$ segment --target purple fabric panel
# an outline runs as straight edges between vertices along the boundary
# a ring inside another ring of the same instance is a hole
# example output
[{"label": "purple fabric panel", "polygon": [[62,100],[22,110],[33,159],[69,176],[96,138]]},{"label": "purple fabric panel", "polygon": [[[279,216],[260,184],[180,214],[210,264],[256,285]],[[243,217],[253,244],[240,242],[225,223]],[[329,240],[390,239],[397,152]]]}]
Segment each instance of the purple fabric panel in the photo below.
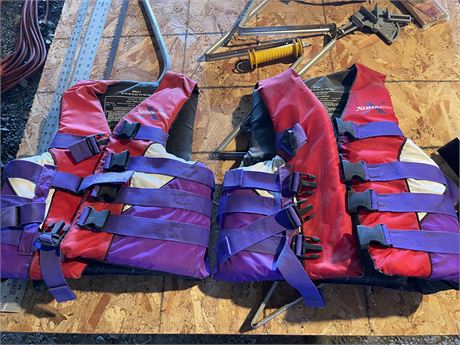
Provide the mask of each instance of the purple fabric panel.
[{"label": "purple fabric panel", "polygon": [[1,244],[4,244],[13,245],[17,247],[19,245],[22,234],[22,231],[14,228],[4,228],[0,231],[1,237]]},{"label": "purple fabric panel", "polygon": [[[209,276],[210,272],[205,260],[206,248],[199,246],[189,244],[149,239],[139,239],[127,237],[114,236],[107,255],[107,261],[116,264],[127,265],[176,274],[196,278],[203,278]],[[123,213],[129,215],[159,219],[171,220],[200,226],[210,228],[210,219],[203,214],[179,209],[144,207],[135,206]],[[205,185],[185,179],[176,178],[162,188],[183,190],[209,197],[211,197],[212,189]]]},{"label": "purple fabric panel", "polygon": [[17,251],[17,247],[9,245],[3,244],[1,245],[0,256],[1,278],[4,279],[12,278],[13,279],[28,279],[28,270],[31,260],[31,255],[19,255]]},{"label": "purple fabric panel", "polygon": [[437,182],[444,184],[446,184],[446,179],[441,171],[438,167],[429,164],[409,162],[389,162],[391,163],[377,164],[364,164],[367,169],[368,176],[370,181],[386,181],[407,178],[419,179]]},{"label": "purple fabric panel", "polygon": [[162,189],[174,189],[181,190],[196,194],[207,197],[211,199],[213,194],[213,189],[201,183],[194,182],[183,178],[176,177],[164,186],[163,185]]},{"label": "purple fabric panel", "polygon": [[213,275],[213,279],[234,282],[269,281],[272,280],[283,280],[282,276],[278,271],[273,268],[275,260],[274,256],[272,255],[246,251],[243,251],[232,257],[218,267],[218,271]]},{"label": "purple fabric panel", "polygon": [[32,182],[36,183],[42,171],[43,167],[39,164],[28,161],[22,160],[14,160],[7,163],[2,174],[2,180],[9,178],[20,178],[28,180]]},{"label": "purple fabric panel", "polygon": [[[431,259],[432,269],[431,279],[440,279],[454,281],[459,281],[460,261],[459,255],[449,254],[429,253]],[[427,214],[422,221],[421,226],[424,229],[432,231],[437,231],[460,232],[458,221],[455,217],[439,214]]]},{"label": "purple fabric panel", "polygon": [[[51,187],[51,183],[54,175],[56,167],[48,165],[45,165],[35,187],[35,196],[33,201],[40,202],[45,202]],[[21,254],[28,254],[34,251],[33,244],[38,235],[39,224],[32,224],[25,227],[21,238],[21,242],[18,248],[18,252]]]},{"label": "purple fabric panel", "polygon": [[10,183],[4,183],[1,189],[1,195],[4,196],[9,195],[7,196],[14,195],[15,195],[14,191],[10,185],[8,184]]},{"label": "purple fabric panel", "polygon": [[205,258],[206,248],[199,246],[175,242],[168,242],[159,240],[145,239],[135,239],[127,237],[114,236],[106,258],[109,263],[132,266],[179,275],[196,278],[203,278],[209,276],[209,270],[205,262]]}]

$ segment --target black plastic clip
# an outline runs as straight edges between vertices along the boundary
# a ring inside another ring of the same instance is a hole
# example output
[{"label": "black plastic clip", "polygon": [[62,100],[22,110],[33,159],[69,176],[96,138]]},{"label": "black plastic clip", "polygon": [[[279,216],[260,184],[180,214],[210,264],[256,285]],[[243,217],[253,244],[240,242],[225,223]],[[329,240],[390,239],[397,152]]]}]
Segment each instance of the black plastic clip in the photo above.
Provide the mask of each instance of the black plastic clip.
[{"label": "black plastic clip", "polygon": [[335,128],[338,136],[347,135],[352,136],[350,137],[355,138],[356,133],[355,132],[354,123],[350,121],[344,121],[339,118],[335,118]]},{"label": "black plastic clip", "polygon": [[133,123],[126,121],[124,121],[120,127],[116,129],[116,135],[120,138],[129,139],[133,139],[136,135],[140,128],[140,123],[134,122]]},{"label": "black plastic clip", "polygon": [[369,227],[358,225],[357,228],[357,235],[359,244],[361,249],[365,249],[368,248],[371,242],[377,243],[382,246],[387,247],[392,247],[387,242],[384,233],[384,229],[382,225],[378,225],[374,227]]},{"label": "black plastic clip", "polygon": [[363,161],[359,161],[355,163],[352,163],[346,160],[342,160],[342,167],[344,183],[348,183],[352,182],[353,178],[359,178],[363,181],[367,181],[367,175],[365,170],[365,166]]},{"label": "black plastic clip", "polygon": [[[304,207],[300,207],[302,206],[308,201],[306,200],[302,200],[292,204],[290,208],[288,208],[288,215],[290,216],[290,220],[294,228],[298,227],[299,226],[313,218],[313,213],[309,214],[308,213],[313,209],[313,205],[309,204],[308,204]],[[295,219],[296,217],[299,221],[300,219],[300,225],[299,222]],[[294,214],[291,214],[291,209]]]},{"label": "black plastic clip", "polygon": [[104,170],[108,171],[117,172],[121,172],[126,171],[128,165],[129,159],[129,152],[130,151],[126,150],[117,154],[113,153],[110,153],[107,157],[107,159],[104,165]]},{"label": "black plastic clip", "polygon": [[[317,259],[321,256],[318,253],[323,251],[322,245],[316,244],[320,242],[320,240],[318,237],[314,237],[306,236],[302,234],[296,234],[293,238],[291,244],[291,248],[297,257],[301,260],[312,260]],[[309,254],[307,253],[313,252],[313,254]]]},{"label": "black plastic clip", "polygon": [[70,229],[70,226],[65,224],[62,220],[57,222],[52,222],[44,228],[40,230],[41,234],[38,238],[39,245],[52,248],[58,248],[62,240],[67,233]]},{"label": "black plastic clip", "polygon": [[290,175],[290,181],[291,191],[298,195],[313,195],[314,191],[318,184],[315,182],[315,176],[311,174],[301,173],[295,172]]},{"label": "black plastic clip", "polygon": [[363,208],[370,211],[374,211],[375,209],[373,206],[373,190],[369,190],[362,192],[354,192],[350,191],[347,195],[348,213],[357,213],[359,208]]},{"label": "black plastic clip", "polygon": [[102,185],[98,185],[94,186],[91,192],[90,196],[95,199],[99,201],[107,202],[109,203],[114,202],[120,190],[121,186],[120,184],[100,184]]},{"label": "black plastic clip", "polygon": [[91,207],[86,207],[83,211],[81,216],[77,223],[78,226],[82,228],[94,231],[102,231],[105,226],[111,213],[107,210],[97,211]]}]

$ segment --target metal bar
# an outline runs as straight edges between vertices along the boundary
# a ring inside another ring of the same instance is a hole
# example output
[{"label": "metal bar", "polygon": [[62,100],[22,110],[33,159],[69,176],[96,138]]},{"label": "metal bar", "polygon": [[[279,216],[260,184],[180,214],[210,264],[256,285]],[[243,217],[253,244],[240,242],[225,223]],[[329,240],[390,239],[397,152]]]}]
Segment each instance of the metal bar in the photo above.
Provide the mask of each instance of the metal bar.
[{"label": "metal bar", "polygon": [[335,46],[337,39],[335,35],[330,41],[330,42],[323,47],[304,67],[302,67],[298,73],[299,76],[302,76],[304,74],[323,57]]},{"label": "metal bar", "polygon": [[251,328],[254,329],[258,328],[264,325],[277,316],[303,300],[304,298],[300,297],[293,301],[277,309],[264,318],[259,321],[257,321],[262,314],[263,314],[268,303],[279,284],[276,280],[271,286],[269,290],[263,299],[251,321]]},{"label": "metal bar", "polygon": [[306,25],[284,26],[262,27],[240,28],[238,34],[242,36],[265,35],[292,34],[306,33],[311,34],[326,34],[331,32],[331,26],[326,24],[321,24],[319,25]]},{"label": "metal bar", "polygon": [[158,45],[163,63],[161,72],[158,78],[157,82],[161,81],[166,73],[170,68],[171,64],[169,54],[159,26],[154,14],[151,6],[149,0],[140,0],[144,10],[144,12],[147,17],[147,23],[152,31],[153,35],[154,35]]},{"label": "metal bar", "polygon": [[89,8],[89,0],[83,0],[80,4],[72,31],[65,57],[60,69],[58,82],[55,88],[50,110],[48,115],[41,124],[39,144],[37,150],[37,154],[40,154],[46,151],[58,128],[61,98],[67,87],[68,82],[71,77],[73,61],[77,52],[78,44],[82,35],[84,22]]}]

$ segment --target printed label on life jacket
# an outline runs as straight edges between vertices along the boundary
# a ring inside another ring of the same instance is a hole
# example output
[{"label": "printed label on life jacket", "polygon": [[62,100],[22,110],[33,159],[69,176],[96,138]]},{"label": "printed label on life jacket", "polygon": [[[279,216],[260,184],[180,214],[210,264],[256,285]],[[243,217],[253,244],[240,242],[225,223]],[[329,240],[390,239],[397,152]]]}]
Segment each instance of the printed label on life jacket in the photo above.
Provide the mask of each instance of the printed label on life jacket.
[{"label": "printed label on life jacket", "polygon": [[328,90],[313,88],[312,91],[325,107],[330,117],[340,117],[341,113],[342,113],[347,101],[348,97],[348,92]]},{"label": "printed label on life jacket", "polygon": [[148,94],[142,95],[144,94],[129,95],[123,94],[125,95],[107,96],[104,97],[104,112],[108,122],[111,129],[113,129],[121,119],[124,116],[150,95]]}]

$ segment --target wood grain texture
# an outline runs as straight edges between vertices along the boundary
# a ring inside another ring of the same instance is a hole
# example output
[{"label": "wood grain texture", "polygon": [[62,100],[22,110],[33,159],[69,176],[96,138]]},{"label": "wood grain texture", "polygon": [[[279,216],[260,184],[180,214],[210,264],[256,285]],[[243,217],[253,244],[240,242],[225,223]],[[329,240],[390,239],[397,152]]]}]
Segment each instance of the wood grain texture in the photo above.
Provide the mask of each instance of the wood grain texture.
[{"label": "wood grain texture", "polygon": [[[0,314],[1,331],[40,332],[136,333],[238,333],[248,314],[258,304],[269,287],[268,283],[231,284],[209,280],[198,282],[163,276],[132,277],[126,276],[105,276],[101,277],[85,277],[71,283],[79,298],[75,301],[59,304],[52,300],[47,292],[35,292],[29,284],[20,314]],[[444,0],[452,20],[422,32],[412,24],[402,30],[401,37],[394,45],[388,46],[375,36],[357,33],[339,41],[336,48],[305,76],[310,77],[348,68],[352,63],[359,62],[388,75],[388,88],[403,131],[430,154],[438,147],[460,134],[460,45],[458,32],[460,28],[460,7],[455,0]],[[172,58],[172,69],[196,79],[200,87],[200,97],[195,125],[193,152],[194,159],[204,162],[215,172],[217,183],[222,183],[223,174],[235,163],[208,161],[208,153],[213,150],[250,109],[250,96],[255,83],[260,79],[272,76],[287,68],[291,61],[264,66],[250,73],[242,74],[234,73],[236,59],[206,63],[199,60],[200,56],[231,26],[244,6],[245,1],[189,0],[151,0]],[[323,290],[328,306],[321,310],[314,310],[298,305],[253,334],[370,335],[407,335],[456,334],[460,332],[459,293],[450,291],[427,296],[416,293],[352,286],[325,286]],[[136,1],[131,0],[116,59],[112,79],[155,80],[159,72],[156,55]],[[63,58],[79,1],[67,0],[49,55],[20,150],[20,154],[33,154],[38,140],[38,127],[48,111],[61,62]],[[327,6],[307,5],[297,1],[273,1],[249,25],[267,25],[307,24],[335,22],[343,23],[360,5],[333,6],[334,1],[317,1]],[[101,78],[110,46],[120,1],[115,0],[110,14],[91,78]],[[290,287],[284,286],[267,309],[268,313],[296,296]],[[314,46],[306,49],[306,55],[311,56],[320,48],[321,38],[308,39]],[[229,44],[238,45],[255,39],[246,37],[235,37]],[[396,12],[397,8],[389,1],[377,1]],[[230,145],[229,149],[241,148],[244,143],[243,139]]]}]

